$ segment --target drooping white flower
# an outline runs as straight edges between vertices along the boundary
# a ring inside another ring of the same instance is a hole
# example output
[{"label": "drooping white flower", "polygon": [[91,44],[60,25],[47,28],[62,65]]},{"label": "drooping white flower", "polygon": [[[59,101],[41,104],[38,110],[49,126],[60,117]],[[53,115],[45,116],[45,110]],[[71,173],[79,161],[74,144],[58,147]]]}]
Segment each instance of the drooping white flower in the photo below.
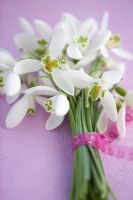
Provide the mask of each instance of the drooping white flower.
[{"label": "drooping white flower", "polygon": [[[21,89],[21,80],[20,76],[26,74],[38,71],[40,68],[40,62],[36,60],[30,59],[24,59],[26,60],[22,60],[18,61],[18,62],[14,60],[14,61],[13,65],[6,65],[7,66],[4,70],[3,68],[4,76],[4,92],[6,95],[7,96],[11,96],[18,95],[20,93]],[[3,56],[2,58],[3,54],[8,57],[10,55],[3,53],[0,52],[0,59],[2,60]],[[5,63],[3,62],[5,65],[7,61],[6,59]]]},{"label": "drooping white flower", "polygon": [[[77,64],[76,64],[72,67],[77,68],[83,67],[92,61],[96,56],[99,51],[100,50],[104,47],[108,40],[111,34],[109,30],[105,31],[101,30],[100,32],[96,34],[97,28],[97,24],[95,20],[91,18],[88,19],[83,22],[79,22],[75,17],[69,14],[65,13],[63,16],[63,24],[64,22],[66,33],[67,31],[68,38],[67,43],[68,41],[67,50],[67,55],[71,58],[78,60]],[[92,36],[96,35],[95,36],[95,37]]]},{"label": "drooping white flower", "polygon": [[[117,102],[116,101],[117,107],[117,114],[118,112],[117,116],[116,125],[118,132],[118,133],[120,137],[124,137],[126,133],[126,106],[129,106],[132,110],[133,106],[133,93],[129,91],[127,92],[126,92],[125,96],[120,96],[120,99],[119,96],[116,96]],[[97,127],[99,132],[102,133],[104,133],[107,129],[109,122],[109,120],[107,116],[104,111],[105,110],[103,110],[99,118]]]},{"label": "drooping white flower", "polygon": [[[47,130],[51,130],[57,127],[63,122],[64,118],[64,117],[67,113],[69,109],[69,102],[67,99],[66,95],[65,95],[62,93],[57,91],[56,89],[48,87],[49,86],[38,86],[31,88],[24,92],[27,94],[34,95],[37,102],[40,105],[44,108],[45,108],[46,112],[50,113],[50,116],[47,121],[45,125],[45,126]],[[52,96],[52,97],[47,99],[41,96],[37,96],[40,95],[47,96]]]},{"label": "drooping white flower", "polygon": [[109,90],[114,84],[118,84],[120,82],[121,78],[121,74],[119,72],[115,71],[106,71],[108,72],[104,72],[102,76],[102,86],[103,94],[100,99],[101,103],[103,107],[103,110],[109,118],[110,119],[113,121],[116,121],[117,119],[117,114],[116,103],[114,98],[112,94]]},{"label": "drooping white flower", "polygon": [[[57,26],[53,29],[45,22],[41,20],[34,20],[34,27],[34,28],[33,28],[29,22],[25,19],[24,18],[20,18],[20,24],[24,31],[25,32],[17,35],[16,35],[14,39],[16,44],[19,48],[33,53],[33,57],[34,55],[34,54],[38,49],[42,50],[42,46],[38,46],[40,45],[39,41],[43,41],[42,40],[49,44],[49,54],[53,57],[57,57],[60,53],[64,47],[66,43],[65,40],[65,35],[62,24],[61,24]],[[39,36],[37,36],[34,29],[39,33]],[[42,45],[42,43],[40,44]]]},{"label": "drooping white flower", "polygon": [[[102,55],[105,55],[103,56],[108,57],[109,55],[109,51],[119,57],[130,60],[133,60],[133,53],[131,53],[126,50],[122,48],[121,49],[120,42],[120,36],[111,34],[109,39],[106,44],[101,50]],[[105,32],[109,30],[108,24],[109,18],[109,14],[106,12],[103,17],[101,27],[101,29]]]},{"label": "drooping white flower", "polygon": [[27,89],[23,92],[25,93],[24,96],[15,103],[14,104],[11,108],[7,116],[5,124],[7,128],[14,128],[19,125],[24,118],[27,114],[33,114],[35,111],[35,100],[36,96],[41,95],[50,96],[57,95],[58,93],[58,91],[54,89],[47,86],[38,86]]},{"label": "drooping white flower", "polygon": [[82,22],[78,21],[74,16],[68,13],[64,13],[62,16],[62,20],[65,25],[66,30],[68,39],[67,55],[71,58],[78,60],[82,59],[83,56],[81,55],[84,53],[88,46],[90,42],[92,36],[96,33],[97,29],[97,23],[94,19],[90,18],[89,18]]},{"label": "drooping white flower", "polygon": [[[116,123],[116,126],[118,131],[119,137],[124,137],[126,133],[126,105],[124,101],[121,105],[120,109],[118,111]],[[109,123],[109,119],[105,112],[103,110],[100,116],[98,121],[97,128],[100,134],[101,133],[105,133],[106,129],[107,130]]]},{"label": "drooping white flower", "polygon": [[[98,85],[93,85],[91,89],[90,90],[90,95],[93,96],[95,95],[95,98],[98,99],[99,97],[100,101],[100,102],[103,108],[103,111],[110,120],[115,121],[117,120],[117,112],[116,103],[114,98],[111,92],[109,91],[113,85],[119,83],[119,82],[121,79],[121,74],[119,72],[115,71],[106,71],[108,72],[104,72],[101,79],[101,83]],[[107,122],[106,120],[102,120],[107,118],[102,114],[99,120],[99,123],[104,121]],[[100,126],[103,131],[107,125],[105,124],[99,124],[99,128]]]},{"label": "drooping white flower", "polygon": [[14,37],[15,44],[16,44],[19,49],[24,49],[22,50],[30,51],[30,52],[38,48],[39,47],[37,43],[37,42],[39,39],[40,38],[35,35],[35,32],[31,24],[26,19],[21,17],[20,20],[20,24],[24,32],[19,34]]},{"label": "drooping white flower", "polygon": [[16,63],[16,61],[10,53],[6,51],[1,51],[0,54],[0,71],[2,71],[1,76],[1,84],[3,84],[3,93],[7,94],[5,95],[7,96],[11,96],[15,95],[20,92],[21,87],[21,83],[19,75],[14,72],[13,70],[14,66]]},{"label": "drooping white flower", "polygon": [[15,103],[11,108],[8,114],[7,115],[6,119],[5,124],[8,129],[14,128],[19,125],[26,115],[29,109],[30,113],[32,109],[33,112],[34,103],[32,98],[33,97],[29,95],[25,95]]},{"label": "drooping white flower", "polygon": [[67,113],[69,109],[69,101],[68,101],[66,96],[63,94],[59,94],[57,95],[52,97],[48,99],[42,98],[44,97],[38,97],[37,95],[36,99],[37,103],[43,107],[44,109],[45,107],[46,112],[50,113],[50,115],[48,119],[45,124],[45,128],[48,130],[51,130],[56,128],[63,122],[64,118]]},{"label": "drooping white flower", "polygon": [[125,95],[126,96],[121,97],[123,96],[120,97],[121,101],[120,100],[121,104],[120,108],[118,112],[117,127],[119,133],[121,137],[124,137],[126,133],[126,106],[131,107],[129,108],[133,109],[133,92],[129,91],[127,91]]}]

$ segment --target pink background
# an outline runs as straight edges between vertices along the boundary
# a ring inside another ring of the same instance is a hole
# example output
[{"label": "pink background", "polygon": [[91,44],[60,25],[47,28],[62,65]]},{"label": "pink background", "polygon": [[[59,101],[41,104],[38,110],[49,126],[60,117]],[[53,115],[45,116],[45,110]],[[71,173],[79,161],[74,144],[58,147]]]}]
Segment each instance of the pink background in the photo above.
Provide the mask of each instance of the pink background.
[{"label": "pink background", "polygon": [[[5,129],[4,124],[4,120],[9,109],[9,108],[2,97],[0,97],[0,200],[64,200],[68,200],[68,194],[70,185],[71,165],[72,152],[71,148],[71,135],[67,120],[64,123],[60,128],[50,132],[45,131],[44,127],[44,123],[48,115],[46,114],[39,108],[35,117],[27,117],[19,127],[12,130]],[[21,31],[19,26],[18,19],[21,15],[31,21],[36,18],[45,20],[52,25],[58,20],[61,12],[66,11],[73,13],[81,20],[90,15],[96,17],[96,19],[100,20],[104,11],[110,11],[110,28],[116,33],[120,33],[123,37],[123,43],[126,48],[133,52],[133,0],[52,0],[0,0],[0,47],[6,48],[15,55],[19,55],[13,41],[13,36]],[[129,161],[125,161],[115,158],[102,155],[108,179],[117,195],[119,200],[132,200],[133,190],[132,192],[133,178],[133,162]],[[132,89],[133,81],[132,77],[133,73],[132,62],[127,62],[128,68],[125,79],[122,84],[127,88]],[[129,141],[133,141],[133,124],[129,124],[127,133]]]}]

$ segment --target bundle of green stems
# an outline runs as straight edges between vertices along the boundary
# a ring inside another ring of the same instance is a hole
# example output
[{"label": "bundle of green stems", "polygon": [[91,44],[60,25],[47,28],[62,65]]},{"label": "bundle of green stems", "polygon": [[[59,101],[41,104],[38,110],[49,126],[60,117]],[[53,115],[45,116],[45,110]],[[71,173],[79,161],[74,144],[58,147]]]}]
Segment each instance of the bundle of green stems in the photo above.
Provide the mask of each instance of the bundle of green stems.
[{"label": "bundle of green stems", "polygon": [[[108,200],[111,198],[115,200],[117,199],[114,194],[106,179],[102,163],[98,150],[93,147],[85,145],[83,145],[75,149],[73,157],[73,164],[72,179],[70,196],[70,200]],[[97,123],[102,110],[101,106],[99,106],[99,103],[97,99],[97,101],[93,101],[91,97],[88,96],[88,90],[86,89],[81,91],[79,95],[75,97],[70,96],[69,99],[70,105],[69,118],[71,126],[73,136],[86,132],[88,132],[88,134],[93,134],[97,129]]]}]

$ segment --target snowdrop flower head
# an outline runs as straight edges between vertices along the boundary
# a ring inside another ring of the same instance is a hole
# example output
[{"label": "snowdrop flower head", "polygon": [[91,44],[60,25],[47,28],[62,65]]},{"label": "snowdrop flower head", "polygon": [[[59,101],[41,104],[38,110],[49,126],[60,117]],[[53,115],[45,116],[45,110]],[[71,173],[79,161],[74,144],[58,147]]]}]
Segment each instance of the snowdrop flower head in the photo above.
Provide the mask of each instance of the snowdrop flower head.
[{"label": "snowdrop flower head", "polygon": [[[132,60],[133,58],[133,53],[131,53],[126,50],[122,48],[121,47],[121,39],[119,35],[115,35],[111,33],[111,34],[106,43],[106,44],[101,50],[102,55],[107,56],[105,57],[109,57],[109,51],[115,55],[122,58],[129,60]],[[109,14],[106,12],[103,16],[102,22],[101,25],[101,29],[103,32],[107,32],[109,29],[109,24],[108,26],[109,20]]]}]

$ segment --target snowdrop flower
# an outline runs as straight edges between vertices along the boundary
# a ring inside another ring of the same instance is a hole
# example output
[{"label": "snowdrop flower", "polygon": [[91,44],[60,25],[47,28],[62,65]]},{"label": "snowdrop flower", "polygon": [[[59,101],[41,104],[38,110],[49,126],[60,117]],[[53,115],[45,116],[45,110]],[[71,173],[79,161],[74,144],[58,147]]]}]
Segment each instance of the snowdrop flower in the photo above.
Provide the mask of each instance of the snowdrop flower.
[{"label": "snowdrop flower", "polygon": [[79,60],[76,65],[72,67],[77,68],[79,68],[84,66],[91,62],[96,56],[99,50],[102,49],[109,39],[111,34],[110,31],[100,31],[93,39],[92,37],[96,32],[97,28],[97,24],[94,19],[90,18],[81,23],[76,20],[72,15],[65,14],[64,24],[65,24],[67,34],[69,38],[68,39],[67,55],[71,58],[78,60]]},{"label": "snowdrop flower", "polygon": [[[3,77],[2,77],[4,81],[4,92],[6,95],[7,96],[11,97],[17,95],[21,92],[21,80],[20,76],[24,74],[28,74],[29,73],[38,71],[40,69],[38,65],[40,62],[36,60],[31,59],[18,61],[18,62],[9,54],[8,53],[0,52],[0,62],[3,64],[0,64],[1,68],[2,71],[3,69]],[[27,69],[26,65],[25,68],[23,68],[25,61],[26,61],[27,66],[30,62],[30,66]],[[18,71],[18,67],[19,69],[19,74]],[[33,67],[30,67],[31,66]]]},{"label": "snowdrop flower", "polygon": [[45,124],[45,128],[48,130],[51,130],[56,128],[63,122],[64,118],[67,113],[69,109],[69,101],[68,101],[66,96],[65,95],[60,93],[61,94],[59,94],[48,99],[46,99],[42,97],[36,97],[36,99],[37,103],[43,107],[44,108],[46,112],[50,113],[50,115],[48,119]]},{"label": "snowdrop flower", "polygon": [[[51,39],[53,29],[52,31],[52,29],[48,24],[43,21],[39,20],[34,20],[34,27],[24,18],[20,18],[20,24],[22,28],[24,31],[24,33],[21,33],[15,36],[14,40],[18,48],[23,50],[23,58],[40,58],[45,56],[46,53],[47,55],[48,44]],[[37,31],[38,35],[36,33]]]},{"label": "snowdrop flower", "polygon": [[[55,28],[53,29],[46,23],[44,21],[38,20],[34,20],[34,26],[36,30],[39,34],[39,38],[38,35],[37,37],[34,30],[31,25],[26,19],[22,18],[20,18],[20,23],[22,28],[24,29],[25,33],[20,34],[15,37],[15,42],[17,46],[21,49],[31,52],[31,50],[33,54],[30,54],[34,56],[35,52],[36,54],[37,55],[44,56],[44,54],[48,51],[46,51],[49,43],[50,43],[49,48],[49,54],[53,57],[57,57],[57,51],[59,55],[60,53],[60,52],[64,47],[66,43],[66,36],[65,38],[63,27],[61,23],[55,26]],[[58,46],[56,45],[57,43],[58,45]],[[55,54],[56,52],[56,56]]]},{"label": "snowdrop flower", "polygon": [[[51,130],[57,127],[63,122],[64,118],[64,117],[67,113],[69,109],[69,102],[67,99],[66,95],[58,91],[54,88],[51,88],[47,86],[38,86],[31,88],[24,92],[29,95],[29,94],[32,95],[36,96],[35,98],[38,104],[45,108],[46,112],[50,113],[50,116],[47,121],[45,125],[45,126],[47,130]],[[47,99],[43,97],[37,95],[52,96],[51,98]]]},{"label": "snowdrop flower", "polygon": [[35,112],[35,99],[37,95],[43,95],[50,96],[57,95],[58,93],[58,91],[54,89],[47,86],[36,86],[38,87],[33,87],[29,89],[25,90],[23,97],[20,99],[15,103],[14,104],[10,110],[6,118],[5,124],[7,128],[14,128],[19,125],[27,114],[34,114]]},{"label": "snowdrop flower", "polygon": [[[108,51],[109,51],[116,55],[117,56],[118,56],[125,59],[132,60],[133,58],[133,54],[127,51],[120,47],[120,45],[121,39],[119,35],[114,35],[112,33],[107,43],[106,42],[106,46],[104,46],[101,50],[102,55],[104,55],[106,57],[110,56],[108,55]],[[103,31],[104,32],[108,31],[108,24],[109,18],[109,14],[106,12],[103,17],[101,28]]]},{"label": "snowdrop flower", "polygon": [[[117,119],[117,112],[116,103],[114,98],[112,94],[109,90],[115,84],[119,83],[120,79],[121,81],[121,76],[119,72],[115,71],[106,71],[108,72],[104,72],[101,79],[101,84],[97,85],[93,85],[90,89],[89,94],[89,96],[92,96],[93,100],[97,100],[99,97],[100,101],[100,102],[103,108],[103,112],[106,114],[105,121],[107,117],[113,121],[116,121]],[[102,120],[100,122],[104,123],[103,117],[104,119],[104,115],[101,115]],[[99,124],[102,126],[103,126],[103,124]]]},{"label": "snowdrop flower", "polygon": [[[124,137],[126,133],[126,106],[129,106],[132,110],[133,106],[133,92],[126,92],[126,91],[122,89],[122,92],[120,92],[122,96],[116,98],[118,99],[116,103],[117,109],[117,113],[118,111],[117,117],[116,124],[118,132],[120,137]],[[104,133],[107,129],[109,122],[107,115],[106,116],[105,112],[102,112],[99,119],[98,124],[98,129],[100,133]]]},{"label": "snowdrop flower", "polygon": [[74,16],[68,13],[64,13],[62,16],[62,20],[65,25],[68,39],[67,55],[71,58],[78,60],[82,58],[83,57],[82,54],[84,53],[88,46],[91,38],[96,32],[98,27],[97,23],[94,19],[90,18],[89,18],[82,22],[78,21]]},{"label": "snowdrop flower", "polygon": [[3,86],[3,90],[5,90],[2,92],[6,94],[6,96],[11,96],[15,95],[19,93],[21,88],[21,83],[19,75],[14,72],[13,70],[16,63],[17,62],[9,52],[5,51],[1,51],[0,54],[0,71],[2,71],[0,79],[1,79],[1,86]]},{"label": "snowdrop flower", "polygon": [[124,137],[126,134],[126,106],[131,107],[129,108],[133,109],[133,92],[128,91],[124,94],[126,95],[122,97],[124,98],[120,97],[122,98],[118,101],[118,107],[117,105],[118,109],[117,107],[118,111],[118,116],[117,121],[116,123],[117,127],[120,137]]},{"label": "snowdrop flower", "polygon": [[30,51],[30,52],[34,50],[39,48],[37,41],[40,39],[35,35],[35,32],[31,24],[24,18],[20,18],[20,24],[22,28],[24,31],[24,33],[21,33],[15,36],[14,38],[15,44],[16,44],[18,48],[28,51]]}]

